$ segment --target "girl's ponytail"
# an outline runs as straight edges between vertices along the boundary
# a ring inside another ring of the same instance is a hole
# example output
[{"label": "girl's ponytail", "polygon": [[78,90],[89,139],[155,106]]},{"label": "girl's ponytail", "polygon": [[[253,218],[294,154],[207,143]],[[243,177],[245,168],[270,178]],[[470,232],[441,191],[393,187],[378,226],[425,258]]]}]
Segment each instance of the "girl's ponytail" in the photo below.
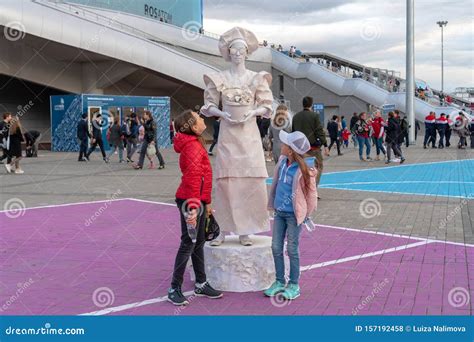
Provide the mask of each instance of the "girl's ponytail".
[{"label": "girl's ponytail", "polygon": [[309,169],[305,161],[303,156],[293,151],[293,156],[295,161],[297,162],[302,174],[304,182],[304,187],[303,191],[305,195],[310,191],[311,187],[311,176],[310,174]]}]

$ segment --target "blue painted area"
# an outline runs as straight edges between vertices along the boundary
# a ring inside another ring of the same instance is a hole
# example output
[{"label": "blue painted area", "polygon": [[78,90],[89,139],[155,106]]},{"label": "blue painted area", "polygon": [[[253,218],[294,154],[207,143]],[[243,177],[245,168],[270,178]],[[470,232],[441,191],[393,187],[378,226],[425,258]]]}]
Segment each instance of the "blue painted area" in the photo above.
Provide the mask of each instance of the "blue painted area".
[{"label": "blue painted area", "polygon": [[[326,188],[346,190],[381,192],[433,196],[439,196],[465,198],[474,198],[474,159],[466,160],[452,161],[435,163],[417,164],[363,170],[339,172],[323,174],[321,179],[320,188]],[[266,184],[271,184],[272,180],[269,177]]]}]

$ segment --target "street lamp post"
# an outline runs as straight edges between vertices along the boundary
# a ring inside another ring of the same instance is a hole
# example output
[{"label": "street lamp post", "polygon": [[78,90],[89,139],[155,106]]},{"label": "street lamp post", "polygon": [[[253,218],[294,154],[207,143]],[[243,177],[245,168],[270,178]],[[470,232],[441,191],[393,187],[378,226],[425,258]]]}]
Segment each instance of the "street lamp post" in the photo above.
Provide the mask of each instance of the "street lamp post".
[{"label": "street lamp post", "polygon": [[444,93],[444,57],[443,38],[443,27],[447,25],[448,21],[437,21],[437,23],[441,29],[441,92]]}]

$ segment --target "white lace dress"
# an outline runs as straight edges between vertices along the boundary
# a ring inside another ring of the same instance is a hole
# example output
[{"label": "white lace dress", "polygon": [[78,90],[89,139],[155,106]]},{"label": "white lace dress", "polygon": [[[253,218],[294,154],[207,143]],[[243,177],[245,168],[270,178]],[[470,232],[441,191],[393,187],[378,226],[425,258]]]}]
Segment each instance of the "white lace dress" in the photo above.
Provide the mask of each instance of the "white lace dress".
[{"label": "white lace dress", "polygon": [[[221,120],[218,142],[216,150],[217,154],[214,172],[216,179],[216,189],[213,204],[216,219],[220,226],[222,231],[234,233],[240,235],[253,234],[270,230],[267,209],[267,192],[265,181],[268,176],[260,135],[255,117],[241,124],[230,124],[225,120]],[[266,72],[255,72],[247,70],[245,74],[240,77],[233,77],[229,70],[203,76],[206,87],[204,93],[204,106],[201,111],[205,116],[212,116],[208,111],[212,106],[218,107],[220,101],[223,106],[222,110],[231,114],[231,119],[240,120],[248,112],[259,107],[265,107],[269,109],[268,115],[271,116],[273,97],[270,89],[271,75]]]}]

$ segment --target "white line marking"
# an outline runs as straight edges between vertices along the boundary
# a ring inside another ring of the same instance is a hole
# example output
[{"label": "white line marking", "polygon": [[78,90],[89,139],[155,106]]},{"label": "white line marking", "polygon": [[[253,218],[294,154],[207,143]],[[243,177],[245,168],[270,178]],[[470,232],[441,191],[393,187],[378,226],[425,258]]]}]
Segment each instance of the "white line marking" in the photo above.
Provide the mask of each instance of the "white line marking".
[{"label": "white line marking", "polygon": [[[374,256],[403,250],[429,244],[435,241],[421,241],[419,242],[413,243],[395,247],[377,251],[349,257],[333,260],[315,264],[300,267],[300,271],[302,272],[314,269],[319,268],[330,266],[336,264],[367,258]],[[152,304],[159,303],[163,302],[167,300],[167,296],[160,297],[146,300],[129,304],[109,308],[93,312],[81,314],[79,315],[105,315],[110,313],[123,311],[135,308]],[[189,291],[182,293],[186,296],[192,295],[195,291]]]},{"label": "white line marking", "polygon": [[[31,207],[24,208],[21,210],[30,210],[39,209],[52,208],[70,206],[99,203],[116,201],[131,200],[127,198],[120,198],[118,199],[111,199],[92,201],[83,202],[79,202],[60,204],[47,205],[43,206]],[[9,210],[0,210],[0,213],[7,212],[11,211]]]},{"label": "white line marking", "polygon": [[[447,241],[417,237],[405,235],[390,233],[376,231],[372,231],[360,229],[343,227],[337,226],[333,226],[316,223],[315,222],[316,226],[320,226],[326,228],[345,230],[363,233],[373,234],[401,238],[416,240],[423,241],[436,242],[469,247],[474,247],[474,244],[468,244],[459,242],[455,242]],[[156,201],[148,201],[135,199],[131,198],[126,198],[130,200],[140,201],[144,201],[147,203],[159,204],[168,205],[174,206],[174,204]],[[270,220],[274,220],[271,217]]]},{"label": "white line marking", "polygon": [[[316,225],[321,227],[351,231],[371,234],[375,234],[387,236],[403,238],[424,241],[429,241],[449,244],[470,247],[474,247],[474,244],[468,244],[464,243],[447,241],[431,239],[397,234],[392,233],[388,233],[376,231],[372,231],[360,229],[335,226],[321,224],[317,223]],[[22,210],[28,210],[69,206],[87,204],[100,203],[112,201],[122,201],[126,200],[142,202],[147,203],[164,205],[169,206],[175,206],[175,204],[163,202],[130,198],[119,198],[121,199],[102,200],[86,202],[67,203],[65,204],[51,205],[25,208]],[[1,210],[0,213],[7,212],[9,210]],[[360,191],[366,191],[364,190],[357,190]]]},{"label": "white line marking", "polygon": [[474,159],[465,159],[461,160],[451,160],[447,161],[429,162],[425,163],[409,164],[397,165],[384,167],[370,168],[363,169],[349,170],[342,171],[328,172],[324,172],[322,176],[326,174],[336,174],[352,172],[359,172],[377,170],[384,170],[392,168],[399,168],[422,165],[420,166],[427,165],[435,164],[448,163],[460,163],[468,161],[474,161]]},{"label": "white line marking", "polygon": [[[129,304],[127,304],[115,307],[108,308],[88,313],[81,314],[78,316],[89,315],[96,316],[100,315],[104,315],[115,312],[118,312],[147,305],[163,302],[167,300],[167,296],[162,296],[164,297],[160,297],[146,300]],[[188,291],[183,293],[183,295],[188,296],[194,294],[194,291]]]},{"label": "white line marking", "polygon": [[132,198],[125,198],[128,200],[136,201],[140,202],[156,204],[160,204],[170,206],[176,207],[176,204],[163,202],[159,202],[155,201],[147,200]]},{"label": "white line marking", "polygon": [[374,231],[352,228],[343,227],[327,225],[315,223],[316,225],[321,227],[334,229],[344,230],[363,233],[379,235],[394,237],[410,239],[415,240],[442,243],[461,246],[468,247],[474,247],[474,244],[470,244],[458,242],[446,241],[434,239],[431,239],[419,237],[403,235],[390,233]]},{"label": "white line marking", "polygon": [[474,182],[456,181],[392,181],[376,182],[372,182],[368,181],[370,182],[355,182],[339,183],[325,184],[322,186],[328,186],[349,185],[354,185],[375,184],[388,184],[386,183],[395,184],[416,184],[420,183],[425,184],[434,184],[432,183],[439,184],[474,184]]},{"label": "white line marking", "polygon": [[429,244],[435,242],[427,240],[426,241],[422,241],[386,249],[367,253],[362,254],[338,259],[324,262],[300,267],[301,272],[324,267],[336,264],[367,258],[374,256],[403,250]]},{"label": "white line marking", "polygon": [[358,191],[371,192],[387,194],[394,194],[407,195],[426,196],[433,197],[454,198],[467,199],[471,199],[471,198],[464,196],[446,195],[436,194],[416,193],[404,192],[388,191],[376,190],[356,189],[340,187],[332,186],[334,187],[325,187],[325,185],[321,185],[317,188],[320,188],[338,190]]}]

